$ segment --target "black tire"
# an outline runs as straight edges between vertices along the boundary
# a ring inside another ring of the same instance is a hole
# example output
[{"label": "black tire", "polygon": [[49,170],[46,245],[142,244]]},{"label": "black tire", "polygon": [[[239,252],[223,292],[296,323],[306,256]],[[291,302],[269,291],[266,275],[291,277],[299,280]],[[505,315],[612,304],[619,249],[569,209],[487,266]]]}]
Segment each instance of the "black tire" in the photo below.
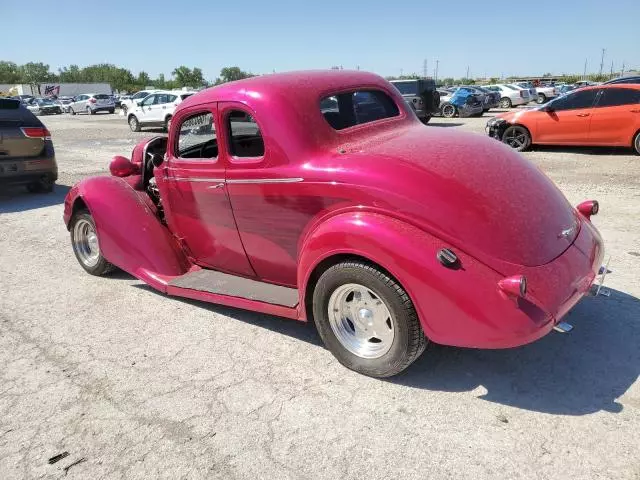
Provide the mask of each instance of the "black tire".
[{"label": "black tire", "polygon": [[638,131],[635,136],[633,142],[633,147],[636,153],[640,155],[640,131]]},{"label": "black tire", "polygon": [[80,210],[74,214],[70,222],[70,234],[72,246],[75,255],[82,268],[90,274],[92,275],[101,276],[109,273],[116,269],[116,267],[107,261],[100,252],[98,256],[98,260],[94,265],[88,266],[82,259],[82,255],[79,251],[78,243],[75,238],[76,224],[81,221],[90,223],[95,231],[95,223],[90,213],[86,210]]},{"label": "black tire", "polygon": [[507,97],[504,97],[500,99],[499,107],[504,109],[507,108],[512,108],[512,104],[511,100]]},{"label": "black tire", "polygon": [[116,109],[111,109],[107,111],[111,114],[114,114],[115,110]]},{"label": "black tire", "polygon": [[130,115],[128,119],[128,123],[132,132],[140,132],[141,129],[140,124],[136,116],[134,115]]},{"label": "black tire", "polygon": [[515,125],[507,128],[502,135],[502,142],[520,152],[527,150],[531,145],[531,136],[529,131],[524,127],[520,125]]},{"label": "black tire", "polygon": [[[406,292],[397,282],[375,266],[361,261],[345,261],[329,268],[320,277],[313,291],[313,317],[318,331],[325,345],[343,366],[365,375],[382,378],[395,375],[404,370],[420,356],[426,348],[428,341],[422,329],[414,306]],[[387,308],[394,328],[394,335],[389,351],[376,358],[364,358],[353,353],[344,346],[334,332],[329,317],[329,302],[332,295],[337,289],[348,284],[356,284],[361,285],[374,292]]]},{"label": "black tire", "polygon": [[127,112],[127,108],[124,104],[122,107],[121,105],[121,109],[124,115],[126,116]]},{"label": "black tire", "polygon": [[76,113],[72,107],[69,107],[69,112],[71,115],[75,115]]},{"label": "black tire", "polygon": [[425,116],[421,118],[420,119],[423,124],[428,124],[432,117],[429,115],[430,116]]},{"label": "black tire", "polygon": [[547,101],[547,97],[543,94],[542,93],[538,93],[537,98],[536,100],[537,104],[543,104]]},{"label": "black tire", "polygon": [[165,120],[164,125],[164,129],[167,133],[169,131],[171,123],[172,117],[171,115],[168,115]]},{"label": "black tire", "polygon": [[40,181],[30,183],[26,185],[27,190],[31,193],[50,193],[54,191],[55,181],[51,176],[47,175],[42,177]]},{"label": "black tire", "polygon": [[457,109],[453,104],[447,103],[441,107],[441,113],[443,117],[447,118],[451,118],[455,117],[457,113]]}]

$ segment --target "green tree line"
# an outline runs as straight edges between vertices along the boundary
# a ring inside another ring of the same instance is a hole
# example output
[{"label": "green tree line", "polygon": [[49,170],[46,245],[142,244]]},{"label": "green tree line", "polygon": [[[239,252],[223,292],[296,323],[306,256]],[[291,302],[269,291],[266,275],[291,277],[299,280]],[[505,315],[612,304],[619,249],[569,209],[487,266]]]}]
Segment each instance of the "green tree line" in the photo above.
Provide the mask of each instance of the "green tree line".
[{"label": "green tree line", "polygon": [[183,65],[176,67],[172,72],[172,77],[167,79],[164,74],[160,74],[155,78],[151,78],[147,72],[142,71],[135,75],[129,70],[112,64],[99,64],[82,67],[73,64],[58,69],[57,73],[52,72],[49,65],[41,62],[31,62],[21,65],[8,61],[0,61],[0,84],[36,84],[57,82],[64,83],[109,83],[114,91],[131,93],[143,89],[148,86],[165,89],[169,89],[185,87],[198,88],[240,79],[251,77],[252,73],[243,71],[237,66],[222,68],[219,76],[212,83],[206,80],[201,69],[197,67],[190,68]]}]

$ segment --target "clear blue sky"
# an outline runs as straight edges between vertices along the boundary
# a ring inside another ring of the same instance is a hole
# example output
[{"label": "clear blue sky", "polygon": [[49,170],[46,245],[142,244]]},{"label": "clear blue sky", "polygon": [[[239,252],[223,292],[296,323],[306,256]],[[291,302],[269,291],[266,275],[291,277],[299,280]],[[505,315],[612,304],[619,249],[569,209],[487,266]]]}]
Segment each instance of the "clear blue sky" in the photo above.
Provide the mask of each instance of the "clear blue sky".
[{"label": "clear blue sky", "polygon": [[221,67],[235,65],[255,73],[329,67],[335,65],[372,71],[384,75],[421,72],[426,57],[430,76],[439,59],[439,77],[464,76],[468,66],[472,76],[533,75],[545,73],[581,73],[587,58],[589,73],[600,69],[601,48],[606,48],[604,70],[609,71],[612,59],[618,72],[624,60],[627,67],[640,68],[640,0],[528,1],[420,1],[334,0],[289,2],[278,0],[188,0],[179,2],[123,0],[6,1],[1,7],[0,59],[23,63],[34,60],[48,63],[52,69],[71,64],[85,65],[107,62],[128,68],[136,74],[142,69],[153,76],[163,72],[168,78],[174,66],[182,65],[201,67],[209,80],[215,79]]}]

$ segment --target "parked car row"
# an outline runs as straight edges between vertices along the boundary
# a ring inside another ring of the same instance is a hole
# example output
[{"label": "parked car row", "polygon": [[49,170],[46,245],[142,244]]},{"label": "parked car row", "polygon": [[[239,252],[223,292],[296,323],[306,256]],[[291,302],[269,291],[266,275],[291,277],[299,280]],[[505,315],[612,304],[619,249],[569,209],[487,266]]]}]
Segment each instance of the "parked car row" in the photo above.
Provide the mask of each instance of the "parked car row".
[{"label": "parked car row", "polygon": [[613,83],[574,89],[540,107],[501,114],[489,120],[486,127],[489,135],[519,151],[527,150],[533,144],[550,145],[602,146],[632,147],[640,155],[640,84]]}]

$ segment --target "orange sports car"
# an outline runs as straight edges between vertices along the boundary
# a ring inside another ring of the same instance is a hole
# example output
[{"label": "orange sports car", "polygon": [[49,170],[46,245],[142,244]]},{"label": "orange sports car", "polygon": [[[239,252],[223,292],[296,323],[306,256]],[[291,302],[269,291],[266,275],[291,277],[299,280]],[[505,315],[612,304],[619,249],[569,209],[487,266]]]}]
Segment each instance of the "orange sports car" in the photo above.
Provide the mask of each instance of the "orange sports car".
[{"label": "orange sports car", "polygon": [[581,88],[559,97],[544,105],[502,114],[487,121],[488,134],[521,152],[533,144],[591,146],[617,146],[632,147],[640,155],[640,84],[611,84]]}]

